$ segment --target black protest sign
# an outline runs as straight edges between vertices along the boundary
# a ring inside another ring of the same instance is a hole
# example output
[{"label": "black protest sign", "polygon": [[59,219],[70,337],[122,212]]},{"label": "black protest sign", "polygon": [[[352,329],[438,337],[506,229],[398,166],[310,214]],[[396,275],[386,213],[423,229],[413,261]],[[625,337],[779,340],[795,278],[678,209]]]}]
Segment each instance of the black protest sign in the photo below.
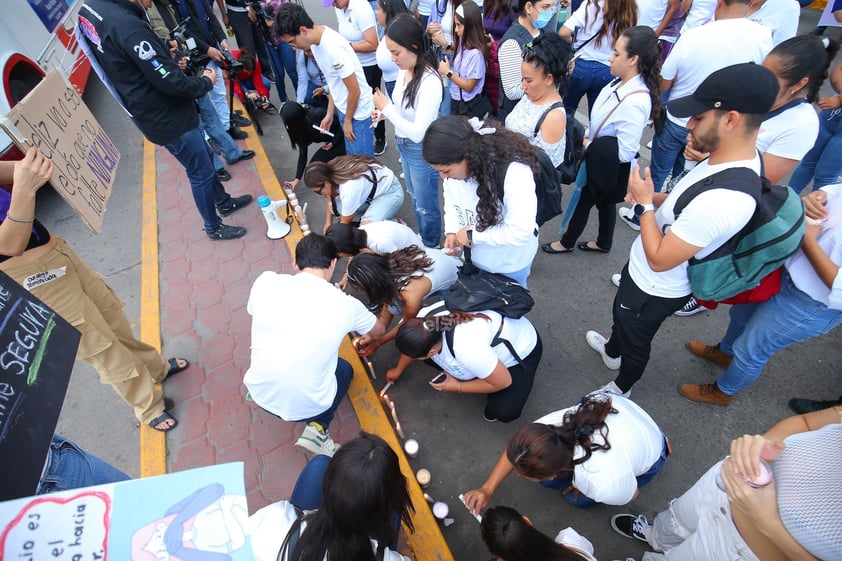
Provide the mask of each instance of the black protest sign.
[{"label": "black protest sign", "polygon": [[120,158],[119,152],[75,89],[59,71],[54,69],[21,101],[11,109],[5,118],[0,119],[0,125],[22,151],[35,146],[55,165],[49,183],[71,205],[93,232],[100,233],[107,202],[110,196]]},{"label": "black protest sign", "polygon": [[0,454],[3,476],[0,480],[0,501],[33,495],[36,490],[67,389],[81,335],[75,328],[0,270]]}]

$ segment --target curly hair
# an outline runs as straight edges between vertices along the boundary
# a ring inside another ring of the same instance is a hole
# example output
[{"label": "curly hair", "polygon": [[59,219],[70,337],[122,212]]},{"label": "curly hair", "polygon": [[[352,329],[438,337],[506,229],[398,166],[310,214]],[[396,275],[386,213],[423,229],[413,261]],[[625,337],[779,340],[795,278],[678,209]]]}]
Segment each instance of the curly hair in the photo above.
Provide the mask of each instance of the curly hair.
[{"label": "curly hair", "polygon": [[375,169],[385,167],[378,160],[364,155],[346,155],[337,157],[327,162],[311,162],[305,170],[302,179],[308,188],[319,187],[328,181],[335,189],[340,185],[368,174],[368,178],[373,182]]},{"label": "curly hair", "polygon": [[568,70],[570,61],[573,55],[572,46],[555,33],[542,33],[524,48],[523,61],[534,66],[538,70],[545,75],[551,75],[556,88],[562,96],[566,93],[569,80],[569,74]]},{"label": "curly hair", "polygon": [[409,281],[414,274],[420,272],[428,272],[432,269],[434,261],[426,255],[424,250],[415,245],[410,246],[382,255],[371,253],[362,253],[356,256],[348,265],[347,273],[349,282],[357,288],[365,292],[371,304],[380,307],[395,302],[400,302],[400,291]]},{"label": "curly hair", "polygon": [[403,322],[396,333],[395,343],[399,352],[411,358],[416,359],[427,355],[435,344],[442,340],[442,332],[454,329],[457,325],[477,319],[492,320],[488,315],[481,313],[473,313],[453,311],[442,315],[429,314],[423,318],[412,318]]},{"label": "curly hair", "polygon": [[[611,446],[608,440],[608,428],[605,422],[607,415],[619,413],[612,406],[611,398],[604,394],[596,394],[583,397],[578,407],[574,410],[566,412],[560,427],[538,423],[533,423],[520,427],[508,442],[506,453],[508,459],[520,474],[530,478],[542,480],[553,478],[563,471],[571,471],[575,466],[587,462],[595,450],[610,450]],[[592,436],[595,432],[600,432],[605,444],[593,443]],[[577,445],[584,449],[584,455],[574,460],[574,452]]]},{"label": "curly hair", "polygon": [[650,117],[655,125],[657,132],[661,132],[664,123],[665,111],[660,90],[660,76],[661,64],[660,55],[661,49],[658,38],[654,31],[649,26],[634,26],[625,30],[621,35],[627,39],[626,50],[628,57],[638,56],[637,69],[649,91],[651,102],[651,108]]},{"label": "curly hair", "polygon": [[501,222],[505,178],[510,164],[517,162],[529,166],[535,174],[541,173],[535,150],[524,135],[506,129],[499,123],[487,121],[481,126],[495,129],[495,133],[482,135],[475,131],[466,116],[447,116],[434,121],[427,129],[422,144],[422,156],[430,165],[446,165],[467,161],[469,176],[476,180],[478,197],[476,229],[482,231]]}]

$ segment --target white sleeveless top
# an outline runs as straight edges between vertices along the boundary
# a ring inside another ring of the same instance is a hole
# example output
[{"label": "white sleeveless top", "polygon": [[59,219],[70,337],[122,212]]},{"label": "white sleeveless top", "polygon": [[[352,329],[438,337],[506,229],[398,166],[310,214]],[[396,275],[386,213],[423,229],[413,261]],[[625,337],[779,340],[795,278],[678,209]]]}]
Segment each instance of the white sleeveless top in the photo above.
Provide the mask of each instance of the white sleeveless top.
[{"label": "white sleeveless top", "polygon": [[[541,148],[548,155],[554,166],[560,165],[564,161],[566,134],[562,136],[558,142],[551,144],[545,141],[540,133],[533,135],[535,126],[543,114],[553,102],[537,105],[531,101],[524,95],[506,118],[505,122],[506,128],[526,136],[534,146]],[[563,105],[555,110],[564,111]]]}]

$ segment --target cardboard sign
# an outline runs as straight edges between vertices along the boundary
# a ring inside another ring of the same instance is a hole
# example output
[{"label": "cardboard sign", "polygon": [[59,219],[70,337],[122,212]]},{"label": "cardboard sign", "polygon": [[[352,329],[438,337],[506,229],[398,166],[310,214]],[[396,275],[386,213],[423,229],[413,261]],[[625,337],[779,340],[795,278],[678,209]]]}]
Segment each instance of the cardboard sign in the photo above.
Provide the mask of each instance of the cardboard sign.
[{"label": "cardboard sign", "polygon": [[164,559],[205,559],[209,561],[247,561],[253,559],[248,534],[248,508],[244,489],[243,464],[239,462],[201,468],[160,476],[91,487],[0,503],[0,559],[33,560],[39,559],[72,560],[158,561]]},{"label": "cardboard sign", "polygon": [[20,102],[10,110],[6,118],[0,119],[0,125],[23,152],[29,147],[37,147],[54,165],[54,171],[50,181],[53,187],[75,210],[93,232],[100,233],[107,202],[110,196],[120,158],[119,152],[74,88],[59,71],[54,69]]},{"label": "cardboard sign", "polygon": [[76,329],[0,270],[0,456],[3,466],[3,476],[0,480],[0,501],[30,495],[35,493],[67,389],[81,335]]},{"label": "cardboard sign", "polygon": [[842,26],[842,2],[839,0],[829,0],[826,5],[817,25],[820,26],[825,26],[838,27]]}]

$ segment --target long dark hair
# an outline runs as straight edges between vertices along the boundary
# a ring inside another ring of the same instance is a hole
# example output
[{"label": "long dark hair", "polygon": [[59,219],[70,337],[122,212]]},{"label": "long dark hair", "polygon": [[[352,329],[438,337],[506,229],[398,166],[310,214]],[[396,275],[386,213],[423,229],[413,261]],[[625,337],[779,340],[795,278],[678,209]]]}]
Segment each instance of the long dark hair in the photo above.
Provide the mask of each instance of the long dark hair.
[{"label": "long dark hair", "polygon": [[405,14],[410,15],[406,5],[403,0],[377,0],[377,3],[386,15],[386,26],[387,28],[398,15]]},{"label": "long dark hair", "polygon": [[[597,33],[593,42],[596,47],[600,47],[605,39],[609,40],[612,46],[625,30],[636,25],[638,18],[638,9],[635,0],[611,0],[605,2],[602,9],[603,21],[601,26]],[[598,0],[586,0],[590,3],[599,10]],[[586,10],[585,21],[585,27],[588,27],[588,16]]]},{"label": "long dark hair", "polygon": [[328,239],[334,242],[339,252],[354,256],[367,247],[367,233],[364,229],[353,226],[349,224],[335,223],[329,226],[324,235]]},{"label": "long dark hair", "polygon": [[[609,413],[619,413],[612,406],[611,398],[604,394],[596,394],[583,397],[577,409],[566,412],[560,427],[538,423],[533,423],[521,426],[508,442],[506,453],[508,459],[519,473],[527,477],[541,480],[553,478],[563,471],[570,471],[577,465],[587,462],[594,450],[610,450],[611,446],[608,440],[608,429],[605,420]],[[574,450],[578,444],[585,452],[581,457],[574,459]],[[592,437],[595,432],[599,432],[605,444],[594,443]]]},{"label": "long dark hair", "polygon": [[506,506],[495,506],[485,511],[481,524],[481,533],[483,541],[491,553],[498,558],[507,561],[582,561],[584,557],[566,546],[555,542],[552,538],[542,533],[527,522],[521,514],[514,509]]},{"label": "long dark hair", "polygon": [[318,124],[325,117],[326,109],[311,106],[306,108],[302,105],[294,101],[287,101],[281,105],[280,114],[293,148],[305,148],[315,142],[331,142],[331,137],[318,132],[312,128],[312,124]]},{"label": "long dark hair", "polygon": [[569,77],[569,62],[573,55],[572,46],[555,33],[542,33],[532,41],[530,46],[526,47],[523,54],[523,61],[532,65],[545,75],[551,75],[556,88],[562,96],[566,93]]},{"label": "long dark hair", "polygon": [[774,56],[778,59],[778,75],[789,87],[807,76],[808,80],[806,87],[806,99],[810,102],[815,102],[818,97],[819,90],[828,75],[828,70],[831,63],[839,49],[839,43],[832,39],[810,34],[790,38],[782,42],[770,51],[766,58]]},{"label": "long dark hair", "polygon": [[386,30],[386,36],[399,45],[417,56],[416,64],[412,71],[412,77],[404,90],[403,101],[404,107],[408,109],[415,107],[416,101],[422,78],[428,70],[438,78],[441,83],[441,79],[437,71],[437,62],[432,50],[425,50],[424,30],[418,20],[408,14],[399,14],[392,22]]},{"label": "long dark hair", "polygon": [[[396,513],[409,532],[414,531],[412,516],[414,509],[410,499],[405,478],[401,472],[397,456],[384,440],[375,435],[361,432],[359,437],[343,444],[329,462],[322,485],[322,507],[305,517],[307,525],[297,542],[290,558],[295,561],[322,561],[326,559],[350,559],[358,561],[376,561],[370,540],[375,539],[379,544],[396,544],[397,538],[392,519]],[[280,554],[285,554],[287,543],[285,539]]]},{"label": "long dark hair", "polygon": [[657,36],[650,26],[636,26],[624,30],[621,36],[627,38],[626,50],[629,57],[634,56],[638,57],[637,69],[650,93],[651,105],[650,117],[655,124],[657,129],[661,128],[665,114],[660,88],[660,76],[661,66],[660,53],[661,49]]},{"label": "long dark hair", "polygon": [[447,116],[434,121],[426,131],[422,145],[422,153],[425,160],[432,165],[456,164],[466,159],[470,176],[476,180],[478,198],[476,227],[480,232],[499,223],[502,218],[502,205],[504,193],[504,180],[510,164],[516,162],[530,166],[535,173],[540,172],[535,151],[526,136],[509,130],[492,121],[484,121],[483,129],[494,129],[494,133],[482,135],[475,131],[465,116]]},{"label": "long dark hair", "polygon": [[424,250],[415,245],[410,246],[382,255],[371,253],[362,253],[356,256],[348,265],[347,273],[349,282],[355,287],[365,292],[371,305],[379,308],[393,302],[400,302],[400,291],[414,273],[431,271],[434,261],[427,256]]},{"label": "long dark hair", "polygon": [[[476,3],[465,1],[458,8],[454,8],[454,23],[457,18],[464,27],[463,32],[461,37],[455,33],[455,22],[454,25],[454,53],[458,53],[463,50],[474,49],[478,49],[482,54],[487,65],[489,61],[489,49],[484,30],[481,10]],[[463,14],[461,17],[456,10],[461,10]]]},{"label": "long dark hair", "polygon": [[412,318],[403,322],[397,332],[395,340],[396,347],[400,353],[414,359],[426,356],[437,342],[442,341],[442,332],[454,329],[458,325],[478,318],[490,321],[490,317],[483,313],[473,313],[453,311],[440,315],[429,314],[423,318]]}]

